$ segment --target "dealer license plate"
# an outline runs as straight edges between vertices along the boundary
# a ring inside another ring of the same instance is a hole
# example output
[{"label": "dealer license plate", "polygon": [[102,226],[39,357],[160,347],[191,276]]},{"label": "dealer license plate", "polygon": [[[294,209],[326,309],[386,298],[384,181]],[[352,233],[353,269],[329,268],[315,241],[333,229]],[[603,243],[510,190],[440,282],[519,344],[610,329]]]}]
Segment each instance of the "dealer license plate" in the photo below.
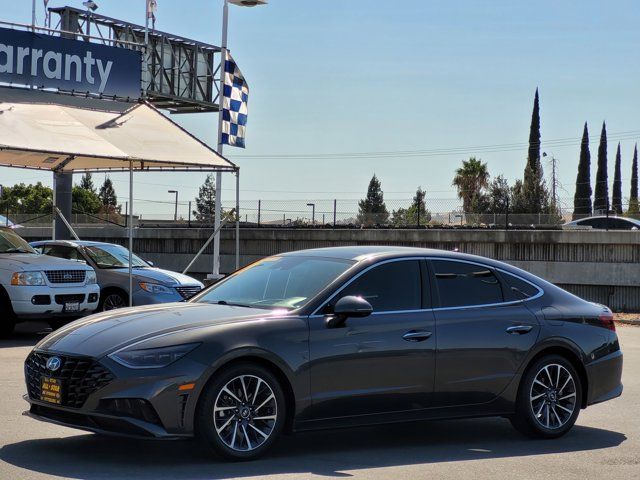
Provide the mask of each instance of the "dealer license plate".
[{"label": "dealer license plate", "polygon": [[64,304],[64,312],[78,312],[80,307],[80,306],[79,302],[68,302]]},{"label": "dealer license plate", "polygon": [[62,384],[60,379],[42,376],[41,381],[41,400],[49,403],[56,404],[61,404],[62,396]]}]

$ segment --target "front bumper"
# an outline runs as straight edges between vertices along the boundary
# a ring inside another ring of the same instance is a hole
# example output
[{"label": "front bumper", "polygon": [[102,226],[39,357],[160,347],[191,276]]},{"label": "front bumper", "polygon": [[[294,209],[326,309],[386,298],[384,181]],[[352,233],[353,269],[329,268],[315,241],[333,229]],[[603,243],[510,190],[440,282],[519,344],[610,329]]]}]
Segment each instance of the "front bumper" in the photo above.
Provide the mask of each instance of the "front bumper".
[{"label": "front bumper", "polygon": [[[98,305],[100,289],[97,284],[63,287],[37,286],[5,286],[11,301],[13,310],[17,317],[22,319],[35,318],[69,316],[83,316],[95,311]],[[70,312],[65,312],[65,301],[72,301],[80,299],[78,311]],[[48,298],[48,304],[34,303],[35,298],[39,299]]]},{"label": "front bumper", "polygon": [[[78,388],[72,388],[71,382],[62,377],[63,401],[61,406],[40,400],[37,386],[42,376],[56,377],[54,373],[29,372],[25,366],[28,393],[24,398],[31,406],[24,414],[32,418],[83,430],[107,434],[140,438],[173,439],[193,437],[193,418],[202,381],[197,380],[206,377],[205,373],[208,367],[186,357],[164,369],[128,369],[106,357],[99,361],[77,356],[76,360],[89,361],[110,374],[109,381],[87,395],[85,400],[74,405],[70,400],[71,391],[80,391],[86,384]],[[186,391],[179,390],[180,385],[196,382],[196,388]],[[144,405],[144,410],[129,408],[133,404],[138,402]],[[35,352],[44,357],[55,355],[50,352]],[[55,354],[64,358],[61,373],[64,369],[64,363],[69,356]],[[36,388],[32,387],[34,375],[36,384]]]}]

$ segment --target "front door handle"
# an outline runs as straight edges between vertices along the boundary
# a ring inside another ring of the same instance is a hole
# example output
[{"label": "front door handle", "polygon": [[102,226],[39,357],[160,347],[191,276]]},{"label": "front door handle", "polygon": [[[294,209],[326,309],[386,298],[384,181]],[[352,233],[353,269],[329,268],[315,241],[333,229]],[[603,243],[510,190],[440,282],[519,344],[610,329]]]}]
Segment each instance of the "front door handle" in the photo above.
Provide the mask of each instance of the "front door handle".
[{"label": "front door handle", "polygon": [[416,342],[424,341],[431,337],[432,332],[411,330],[404,334],[402,338],[407,341]]},{"label": "front door handle", "polygon": [[506,332],[510,334],[520,335],[528,333],[533,329],[533,326],[529,325],[514,325],[516,326],[507,327]]}]

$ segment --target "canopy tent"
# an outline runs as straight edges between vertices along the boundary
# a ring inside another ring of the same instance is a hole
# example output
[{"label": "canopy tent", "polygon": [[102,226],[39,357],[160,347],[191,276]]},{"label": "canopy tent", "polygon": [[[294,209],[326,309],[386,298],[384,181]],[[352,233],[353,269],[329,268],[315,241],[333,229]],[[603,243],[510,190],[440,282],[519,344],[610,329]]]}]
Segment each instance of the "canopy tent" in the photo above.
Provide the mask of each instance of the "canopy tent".
[{"label": "canopy tent", "polygon": [[[239,168],[165,116],[148,103],[130,103],[23,89],[0,87],[0,166],[47,170],[57,173],[69,173],[130,171],[129,250],[133,251],[133,171],[179,171],[236,172],[236,213],[239,200]],[[238,262],[239,230],[239,217],[236,215],[236,266]],[[130,292],[132,291],[131,270],[130,266]]]},{"label": "canopy tent", "polygon": [[66,172],[107,171],[129,170],[129,161],[133,162],[133,170],[237,171],[237,167],[147,103],[131,103],[76,97],[52,93],[4,88],[0,90],[0,165]]}]

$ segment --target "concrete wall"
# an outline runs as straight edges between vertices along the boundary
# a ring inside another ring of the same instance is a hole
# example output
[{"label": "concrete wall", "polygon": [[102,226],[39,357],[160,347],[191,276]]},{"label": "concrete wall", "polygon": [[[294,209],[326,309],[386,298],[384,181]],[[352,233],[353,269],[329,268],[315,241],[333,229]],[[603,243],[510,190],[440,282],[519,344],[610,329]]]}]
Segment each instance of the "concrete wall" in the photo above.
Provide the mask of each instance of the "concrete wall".
[{"label": "concrete wall", "polygon": [[[345,230],[257,228],[241,230],[240,246],[241,266],[268,255],[294,250],[345,245],[398,245],[462,251],[505,261],[543,277],[585,298],[607,304],[618,310],[640,310],[640,231],[606,231],[467,230]],[[133,249],[136,253],[160,267],[181,271],[210,235],[212,230],[159,228],[155,229],[136,229]],[[80,238],[126,244],[128,235],[124,228],[77,228]],[[231,272],[234,268],[235,230],[228,229],[221,232],[222,272]],[[200,278],[212,270],[211,246],[189,271]],[[49,238],[50,228],[25,228],[18,232],[29,240]]]}]

